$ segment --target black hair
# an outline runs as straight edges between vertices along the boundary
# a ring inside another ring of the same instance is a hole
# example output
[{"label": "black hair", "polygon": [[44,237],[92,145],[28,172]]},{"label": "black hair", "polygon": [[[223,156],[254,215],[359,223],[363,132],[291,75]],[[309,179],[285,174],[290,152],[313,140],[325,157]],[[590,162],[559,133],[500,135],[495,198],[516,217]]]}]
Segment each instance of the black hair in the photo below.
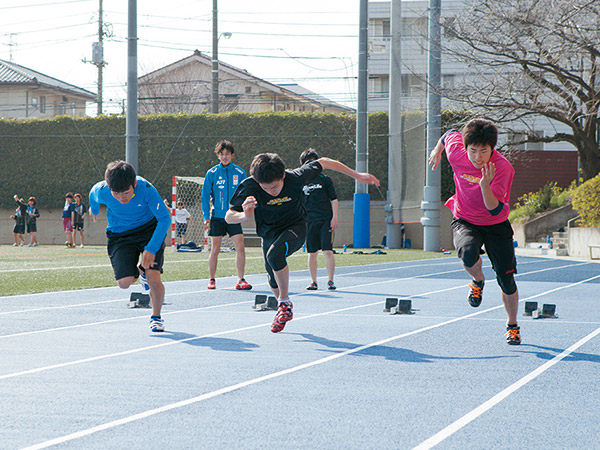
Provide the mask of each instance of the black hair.
[{"label": "black hair", "polygon": [[498,130],[495,124],[488,120],[480,118],[470,120],[462,129],[463,141],[465,148],[471,145],[489,145],[493,151],[496,147],[498,136]]},{"label": "black hair", "polygon": [[109,163],[105,172],[105,179],[111,191],[118,193],[125,192],[135,185],[136,179],[136,172],[132,165],[122,160],[119,160]]},{"label": "black hair", "polygon": [[254,157],[250,167],[250,174],[258,183],[271,183],[275,181],[283,179],[285,171],[285,165],[280,156],[274,153],[263,153],[257,155]]},{"label": "black hair", "polygon": [[232,154],[236,153],[235,152],[233,145],[230,141],[226,140],[221,140],[216,144],[215,149],[215,153],[218,155],[221,151],[226,150],[227,150]]},{"label": "black hair", "polygon": [[73,199],[73,194],[70,192],[68,192],[65,196],[65,198],[69,198]]},{"label": "black hair", "polygon": [[319,159],[319,156],[315,149],[310,148],[306,150],[300,155],[300,164],[304,165],[306,162],[315,160]]}]

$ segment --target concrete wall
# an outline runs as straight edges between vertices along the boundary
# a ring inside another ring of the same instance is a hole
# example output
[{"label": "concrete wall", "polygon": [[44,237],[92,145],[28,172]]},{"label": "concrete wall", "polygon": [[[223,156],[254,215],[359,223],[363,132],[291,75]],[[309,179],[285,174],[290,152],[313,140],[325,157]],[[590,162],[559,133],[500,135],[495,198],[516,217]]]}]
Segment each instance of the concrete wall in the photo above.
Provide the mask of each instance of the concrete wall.
[{"label": "concrete wall", "polygon": [[514,238],[518,243],[519,247],[525,247],[527,242],[537,242],[540,238],[550,234],[554,231],[561,227],[567,228],[567,221],[577,216],[571,205],[568,205],[554,210],[525,223],[513,223]]},{"label": "concrete wall", "polygon": [[[62,210],[41,210],[37,221],[38,239],[41,245],[63,245],[65,241],[65,234],[62,227]],[[339,206],[339,227],[335,234],[334,243],[335,247],[341,247],[345,244],[352,245],[353,235],[353,201],[340,201]],[[106,245],[105,229],[107,224],[105,210],[102,208],[97,222],[93,222],[88,216],[85,220],[84,234],[86,245]],[[381,244],[386,231],[386,225],[384,221],[385,214],[383,209],[384,201],[371,201],[370,222],[371,232],[370,245]],[[14,221],[8,217],[15,212],[13,210],[0,210],[0,244],[10,244],[14,242],[12,233]],[[414,221],[406,223],[406,238],[411,239],[411,248],[423,248],[423,231],[420,223]],[[441,247],[445,248],[453,248],[450,227],[451,215],[447,207],[442,207]],[[170,246],[171,233],[167,234],[167,242]],[[26,243],[29,243],[29,235],[25,234]],[[248,228],[253,226],[249,223]],[[79,235],[77,240],[79,244]]]},{"label": "concrete wall", "polygon": [[[569,256],[590,258],[590,253],[589,244],[596,245],[600,245],[600,228],[568,228],[569,249],[568,247]],[[596,248],[592,250],[594,259],[600,259],[600,249]]]}]

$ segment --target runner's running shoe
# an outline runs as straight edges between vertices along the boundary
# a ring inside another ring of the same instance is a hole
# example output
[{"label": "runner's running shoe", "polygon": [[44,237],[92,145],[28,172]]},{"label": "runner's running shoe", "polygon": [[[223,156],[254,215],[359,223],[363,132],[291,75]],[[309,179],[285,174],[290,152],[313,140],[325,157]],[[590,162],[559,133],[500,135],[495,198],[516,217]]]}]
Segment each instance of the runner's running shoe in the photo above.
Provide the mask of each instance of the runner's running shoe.
[{"label": "runner's running shoe", "polygon": [[468,303],[473,307],[479,307],[482,301],[482,294],[483,288],[486,282],[483,280],[479,282],[472,280],[469,284],[470,291],[468,298]]},{"label": "runner's running shoe", "polygon": [[328,290],[336,290],[336,287],[333,281],[331,280],[329,281],[328,282]]},{"label": "runner's running shoe", "polygon": [[293,312],[292,310],[293,306],[292,302],[286,302],[284,303],[280,303],[275,317],[272,323],[271,327],[271,331],[274,333],[280,332],[284,329],[286,322],[293,320]]},{"label": "runner's running shoe", "polygon": [[520,328],[519,326],[507,326],[507,331],[505,334],[507,342],[510,345],[518,345],[521,343]]},{"label": "runner's running shoe", "polygon": [[252,285],[248,284],[244,278],[241,278],[243,279],[239,280],[235,287],[235,289],[240,290],[250,290],[252,289]]},{"label": "runner's running shoe", "polygon": [[163,318],[151,317],[149,326],[152,332],[163,332],[165,329],[164,322]]},{"label": "runner's running shoe", "polygon": [[316,282],[312,282],[306,289],[309,290],[318,290],[318,286]]},{"label": "runner's running shoe", "polygon": [[140,284],[146,291],[150,290],[150,287],[147,281],[147,279],[145,273],[142,273],[139,278]]},{"label": "runner's running shoe", "polygon": [[216,289],[216,283],[215,279],[210,279],[208,285],[207,284],[207,289]]}]

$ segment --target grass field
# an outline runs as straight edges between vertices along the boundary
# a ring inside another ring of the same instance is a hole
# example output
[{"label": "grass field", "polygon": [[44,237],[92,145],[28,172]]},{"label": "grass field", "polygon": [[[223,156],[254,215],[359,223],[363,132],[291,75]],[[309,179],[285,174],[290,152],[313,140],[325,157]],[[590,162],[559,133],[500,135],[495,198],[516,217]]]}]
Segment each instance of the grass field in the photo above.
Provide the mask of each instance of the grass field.
[{"label": "grass field", "polygon": [[[90,246],[83,249],[78,248],[70,249],[60,246],[18,247],[3,245],[0,249],[0,296],[55,291],[111,286],[115,285],[114,277],[105,246]],[[172,252],[168,248],[165,257],[163,280],[170,281],[208,278],[208,253],[184,253]],[[449,255],[408,249],[394,250],[383,250],[388,254],[382,255],[368,254],[374,249],[363,249],[364,254],[341,253],[336,256],[336,266],[364,265],[375,263],[449,257]],[[261,250],[257,248],[246,248],[246,274],[265,273]],[[235,275],[235,252],[223,252],[219,258],[217,277],[222,277]],[[290,270],[298,270],[307,269],[307,254],[300,251],[288,258]],[[324,267],[324,257],[319,255],[319,268]]]}]

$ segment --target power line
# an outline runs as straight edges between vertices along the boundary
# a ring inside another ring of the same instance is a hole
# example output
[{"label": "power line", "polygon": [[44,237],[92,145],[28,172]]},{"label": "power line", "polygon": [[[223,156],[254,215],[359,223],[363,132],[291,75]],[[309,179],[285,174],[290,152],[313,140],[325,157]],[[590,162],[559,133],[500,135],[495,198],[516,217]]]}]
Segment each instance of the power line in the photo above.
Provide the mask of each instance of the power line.
[{"label": "power line", "polygon": [[0,10],[14,9],[23,8],[35,7],[46,6],[53,6],[62,4],[79,3],[83,3],[93,1],[91,0],[69,0],[65,1],[48,3],[21,5],[4,7],[0,7]]}]

